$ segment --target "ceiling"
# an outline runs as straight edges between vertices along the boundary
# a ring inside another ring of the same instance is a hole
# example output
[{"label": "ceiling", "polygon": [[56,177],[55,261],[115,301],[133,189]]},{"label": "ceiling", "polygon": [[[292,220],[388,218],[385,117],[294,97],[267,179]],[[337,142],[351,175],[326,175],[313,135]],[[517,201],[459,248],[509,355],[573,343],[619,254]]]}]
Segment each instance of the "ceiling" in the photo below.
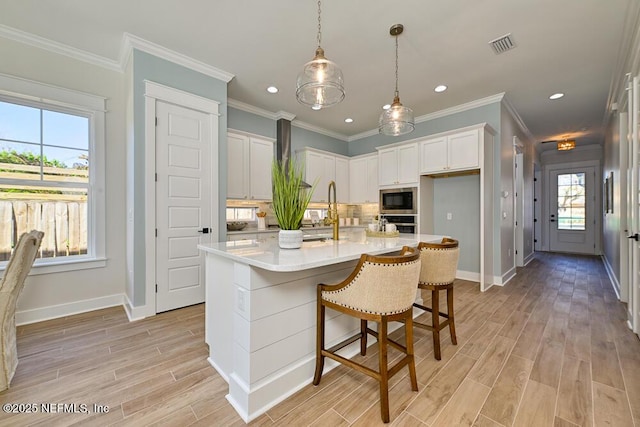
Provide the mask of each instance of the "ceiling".
[{"label": "ceiling", "polygon": [[[620,70],[620,48],[629,36],[624,25],[634,0],[401,0],[325,0],[322,4],[322,43],[326,56],[342,68],[347,93],[343,103],[316,112],[295,101],[295,76],[315,54],[317,25],[317,1],[308,0],[191,0],[187,2],[163,0],[60,0],[54,1],[22,0],[1,2],[0,24],[110,59],[118,62],[124,33],[131,34],[235,75],[227,90],[231,99],[273,112],[284,111],[295,115],[297,120],[340,135],[343,140],[355,139],[376,128],[382,105],[392,102],[394,88],[395,46],[388,29],[394,24],[403,23],[405,30],[399,38],[399,87],[402,104],[411,108],[418,117],[503,92],[537,142],[574,135],[578,145],[603,143],[603,123],[610,89]],[[497,56],[488,42],[511,32],[516,48]],[[566,96],[556,101],[549,100],[549,95],[562,91]],[[448,91],[436,94],[433,89],[440,84],[448,85]],[[280,88],[275,96],[265,91],[269,84]],[[354,120],[350,125],[343,121],[348,116]]]}]

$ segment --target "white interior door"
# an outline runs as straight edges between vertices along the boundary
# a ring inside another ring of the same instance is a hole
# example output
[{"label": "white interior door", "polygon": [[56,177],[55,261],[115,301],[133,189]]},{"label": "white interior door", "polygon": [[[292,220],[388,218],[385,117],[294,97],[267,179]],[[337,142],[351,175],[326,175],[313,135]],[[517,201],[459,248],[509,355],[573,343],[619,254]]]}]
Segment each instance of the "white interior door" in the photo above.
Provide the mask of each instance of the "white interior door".
[{"label": "white interior door", "polygon": [[550,215],[549,220],[549,242],[551,251],[591,254],[596,254],[595,236],[596,232],[596,223],[595,218],[596,206],[595,167],[580,167],[568,169],[550,171],[549,198]]},{"label": "white interior door", "polygon": [[210,243],[211,217],[210,205],[211,167],[209,163],[212,132],[208,114],[157,100],[156,109],[157,120],[156,135],[156,225],[157,229],[156,248],[156,278],[157,284],[156,311],[160,312],[203,302],[205,295],[204,256],[197,248],[198,243]]},{"label": "white interior door", "polygon": [[515,234],[514,235],[515,261],[517,267],[524,267],[524,235],[523,231],[524,219],[524,189],[523,166],[523,155],[517,148],[514,158],[514,173],[515,177],[514,182],[514,202],[515,206],[514,227]]},{"label": "white interior door", "polygon": [[631,126],[630,130],[631,140],[628,146],[629,156],[628,178],[627,185],[627,226],[629,233],[628,239],[629,245],[628,269],[629,285],[630,322],[632,329],[636,334],[640,334],[640,240],[639,236],[640,232],[640,82],[639,77],[634,77],[632,88],[632,97]]}]

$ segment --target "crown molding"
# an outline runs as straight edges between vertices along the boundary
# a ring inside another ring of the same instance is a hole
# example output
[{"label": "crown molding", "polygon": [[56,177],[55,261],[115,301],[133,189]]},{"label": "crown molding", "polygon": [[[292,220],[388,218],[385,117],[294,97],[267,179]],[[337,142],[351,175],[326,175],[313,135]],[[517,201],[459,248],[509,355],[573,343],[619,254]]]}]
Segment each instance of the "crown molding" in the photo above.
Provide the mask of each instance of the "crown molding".
[{"label": "crown molding", "polygon": [[523,133],[533,142],[534,138],[532,134],[520,116],[506,96],[502,100],[504,106],[515,121]]},{"label": "crown molding", "polygon": [[48,51],[62,55],[84,62],[114,71],[121,72],[122,70],[119,62],[76,48],[60,43],[29,33],[10,27],[0,24],[0,37],[15,41]]},{"label": "crown molding", "polygon": [[[420,116],[415,119],[415,123],[420,123],[428,121],[473,109],[498,102],[500,102],[504,99],[505,93],[501,93],[497,94],[448,108]],[[349,142],[376,135],[379,133],[378,129],[373,129],[348,137]]]},{"label": "crown molding", "polygon": [[[228,98],[227,103],[228,107],[229,107],[257,115],[268,119],[275,120],[282,117],[278,117],[278,113],[274,113],[270,111],[236,100],[232,98]],[[282,112],[284,114],[288,114],[290,113]]]},{"label": "crown molding", "polygon": [[123,35],[123,42],[122,44],[124,53],[121,52],[120,59],[121,59],[120,68],[122,71],[126,66],[131,50],[136,49],[196,71],[227,83],[233,79],[234,75],[225,71],[189,57],[185,55],[126,32]]},{"label": "crown molding", "polygon": [[283,118],[292,121],[292,125],[297,127],[347,142],[349,141],[348,136],[319,127],[296,119],[294,114],[281,110],[276,113],[230,98],[227,101],[229,107],[250,113],[273,120],[277,120]]},{"label": "crown molding", "polygon": [[300,128],[331,137],[342,141],[349,142],[349,136],[336,132],[330,131],[326,129],[298,120],[293,120],[292,125]]}]

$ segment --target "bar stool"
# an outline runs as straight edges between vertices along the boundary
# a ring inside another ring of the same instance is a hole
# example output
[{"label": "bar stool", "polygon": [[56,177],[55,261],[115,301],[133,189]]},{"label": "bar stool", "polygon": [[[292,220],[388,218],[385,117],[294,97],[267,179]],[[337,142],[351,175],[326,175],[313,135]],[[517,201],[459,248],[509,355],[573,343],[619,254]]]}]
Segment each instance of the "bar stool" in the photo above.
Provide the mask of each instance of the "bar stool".
[{"label": "bar stool", "polygon": [[[363,254],[354,270],[346,280],[334,285],[319,284],[317,288],[317,330],[316,367],[313,385],[319,385],[324,365],[324,358],[328,357],[375,379],[379,382],[381,417],[385,423],[390,422],[388,390],[388,379],[408,365],[412,390],[418,391],[413,351],[412,306],[415,299],[420,271],[420,253],[414,248],[405,247],[398,256],[374,256]],[[326,307],[360,319],[360,331],[355,335],[325,350],[325,313]],[[379,371],[374,370],[338,355],[336,351],[360,339],[360,353],[366,356],[367,334],[376,336],[379,346]],[[388,338],[387,334],[389,321],[404,321],[406,342],[404,346]],[[390,369],[387,365],[387,348],[388,344],[406,355]],[[378,332],[369,328],[367,321],[374,321],[378,323]]]},{"label": "bar stool", "polygon": [[[432,301],[432,308],[416,303],[412,304],[418,308],[432,313],[432,325],[414,322],[415,327],[433,331],[434,358],[441,361],[440,336],[440,331],[448,325],[450,333],[452,344],[457,345],[455,330],[453,299],[453,284],[456,274],[459,256],[458,240],[444,237],[440,243],[428,243],[420,242],[417,248],[420,252],[421,264],[421,270],[418,288],[431,291]],[[440,312],[439,294],[441,290],[446,290],[447,302],[447,313]],[[440,317],[446,318],[445,322],[440,322]]]}]

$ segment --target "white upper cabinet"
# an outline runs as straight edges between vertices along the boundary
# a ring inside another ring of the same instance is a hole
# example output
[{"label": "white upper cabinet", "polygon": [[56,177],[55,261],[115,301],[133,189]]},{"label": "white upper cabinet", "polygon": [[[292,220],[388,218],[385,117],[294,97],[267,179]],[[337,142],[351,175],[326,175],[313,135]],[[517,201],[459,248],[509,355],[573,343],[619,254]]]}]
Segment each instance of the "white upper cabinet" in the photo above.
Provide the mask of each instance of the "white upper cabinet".
[{"label": "white upper cabinet", "polygon": [[350,203],[378,203],[379,194],[378,185],[378,155],[375,154],[351,159],[349,167],[350,171]]},{"label": "white upper cabinet", "polygon": [[420,142],[420,173],[423,174],[456,171],[479,168],[480,153],[479,140],[479,130],[471,130],[430,139]]},{"label": "white upper cabinet", "polygon": [[249,197],[252,199],[267,200],[271,200],[272,196],[272,186],[271,173],[272,163],[274,156],[274,145],[272,141],[250,137],[250,163],[249,175],[250,179],[249,190]]},{"label": "white upper cabinet", "polygon": [[236,199],[270,200],[272,196],[271,167],[274,156],[274,142],[268,139],[243,134],[228,132],[227,179],[227,198]]},{"label": "white upper cabinet", "polygon": [[348,158],[343,156],[310,148],[306,148],[297,154],[304,158],[305,168],[305,181],[312,185],[316,183],[315,189],[311,199],[314,202],[328,203],[328,186],[331,180],[336,183],[336,198],[339,203],[348,203],[350,186],[349,181],[349,162]]},{"label": "white upper cabinet", "polygon": [[340,203],[348,203],[350,199],[349,200],[350,188],[350,178],[349,159],[336,156],[335,159],[335,175],[336,189],[337,201]]},{"label": "white upper cabinet", "polygon": [[378,150],[378,163],[379,179],[379,186],[405,184],[414,184],[418,182],[418,148],[417,143],[411,143]]},{"label": "white upper cabinet", "polygon": [[330,181],[335,181],[335,156],[326,153],[304,149],[305,177],[305,181],[311,185],[316,184],[311,200],[315,202],[328,202],[327,198],[328,194],[328,185]]}]

